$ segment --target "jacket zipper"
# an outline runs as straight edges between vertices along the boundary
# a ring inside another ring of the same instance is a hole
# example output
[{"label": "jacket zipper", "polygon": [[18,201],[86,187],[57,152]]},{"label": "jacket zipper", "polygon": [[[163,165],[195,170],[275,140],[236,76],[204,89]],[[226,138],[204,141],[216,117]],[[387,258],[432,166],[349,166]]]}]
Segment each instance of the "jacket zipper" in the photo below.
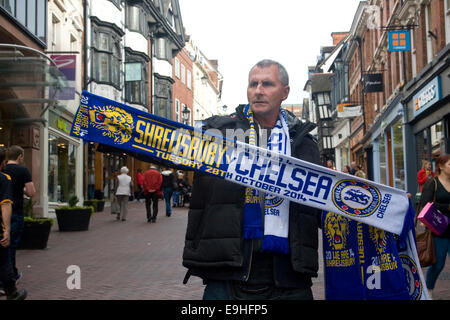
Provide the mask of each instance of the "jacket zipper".
[{"label": "jacket zipper", "polygon": [[243,278],[243,281],[247,281],[249,277],[252,266],[253,249],[253,240],[251,240],[251,251],[249,265],[247,273]]}]

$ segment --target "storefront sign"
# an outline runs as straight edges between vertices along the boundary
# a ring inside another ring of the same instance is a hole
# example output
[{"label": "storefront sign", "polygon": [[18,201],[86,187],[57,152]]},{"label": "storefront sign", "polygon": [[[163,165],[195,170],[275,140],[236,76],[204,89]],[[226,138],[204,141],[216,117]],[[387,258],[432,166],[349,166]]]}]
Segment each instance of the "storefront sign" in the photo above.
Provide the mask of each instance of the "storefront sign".
[{"label": "storefront sign", "polygon": [[418,115],[427,109],[441,99],[441,91],[440,78],[441,77],[437,76],[432,80],[413,97],[414,109],[414,116]]},{"label": "storefront sign", "polygon": [[365,74],[364,77],[364,91],[365,93],[378,92],[382,92],[384,91],[383,80],[383,74],[381,73],[371,73],[369,74]]},{"label": "storefront sign", "polygon": [[75,92],[76,70],[76,55],[50,55],[51,59],[55,62],[60,72],[64,74],[67,80],[67,86],[60,89],[56,94],[56,99],[61,100],[71,100],[75,99]]},{"label": "storefront sign", "polygon": [[337,117],[340,118],[348,118],[360,116],[362,115],[361,106],[359,105],[355,105],[352,103],[346,103],[342,104],[338,104],[337,109]]},{"label": "storefront sign", "polygon": [[390,52],[403,51],[410,51],[410,31],[408,30],[396,30],[394,31],[389,31],[388,34],[388,51]]}]

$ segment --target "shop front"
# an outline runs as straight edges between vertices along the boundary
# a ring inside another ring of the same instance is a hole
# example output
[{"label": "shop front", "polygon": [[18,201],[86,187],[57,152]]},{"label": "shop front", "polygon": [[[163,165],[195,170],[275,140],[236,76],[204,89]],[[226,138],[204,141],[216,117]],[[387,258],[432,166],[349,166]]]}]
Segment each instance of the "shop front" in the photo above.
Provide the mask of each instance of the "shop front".
[{"label": "shop front", "polygon": [[403,106],[400,100],[400,96],[397,96],[375,122],[371,129],[372,133],[371,138],[371,143],[373,147],[373,177],[374,181],[383,184],[400,189],[406,190],[406,162],[404,150],[405,140],[403,110]]},{"label": "shop front", "polygon": [[406,144],[406,150],[408,162],[408,188],[413,194],[418,192],[417,173],[421,168],[424,160],[432,161],[434,171],[435,169],[435,162],[438,156],[443,153],[450,153],[450,61],[447,56],[450,51],[450,46],[447,46],[429,65],[423,72],[416,77],[417,81],[413,81],[407,85],[407,98],[403,100],[407,108],[408,126],[409,135]]},{"label": "shop front", "polygon": [[336,126],[332,133],[334,150],[335,150],[335,165],[338,170],[342,172],[346,165],[350,165],[350,155],[349,140],[348,138],[350,134],[350,123],[348,119],[344,119],[344,120],[336,123]]},{"label": "shop front", "polygon": [[41,134],[45,142],[42,149],[42,172],[48,172],[48,175],[41,175],[41,182],[43,186],[40,197],[42,198],[43,216],[54,216],[54,209],[64,203],[67,203],[70,198],[75,195],[82,201],[83,189],[83,144],[79,139],[75,139],[69,135],[72,120],[71,115],[67,115],[50,110],[48,113],[48,126],[41,128]]}]

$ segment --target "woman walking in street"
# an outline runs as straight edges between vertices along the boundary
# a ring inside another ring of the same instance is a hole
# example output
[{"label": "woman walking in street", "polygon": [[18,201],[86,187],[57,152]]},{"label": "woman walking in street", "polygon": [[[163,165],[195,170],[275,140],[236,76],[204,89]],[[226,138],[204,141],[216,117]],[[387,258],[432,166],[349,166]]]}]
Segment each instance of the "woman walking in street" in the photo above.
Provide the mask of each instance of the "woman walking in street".
[{"label": "woman walking in street", "polygon": [[132,193],[133,187],[132,179],[128,174],[129,171],[127,167],[123,166],[120,171],[121,173],[117,178],[117,186],[115,194],[120,208],[119,212],[117,215],[117,220],[126,221],[128,206],[129,197]]},{"label": "woman walking in street", "polygon": [[[429,202],[433,202],[436,207],[440,212],[450,218],[450,154],[443,154],[436,160],[436,177],[427,181],[423,186],[421,198],[421,207],[423,207]],[[445,266],[446,256],[450,254],[450,226],[448,226],[445,232],[440,236],[433,234],[436,257],[436,263],[428,268],[426,278],[426,284],[431,297],[434,287],[439,275]]]}]

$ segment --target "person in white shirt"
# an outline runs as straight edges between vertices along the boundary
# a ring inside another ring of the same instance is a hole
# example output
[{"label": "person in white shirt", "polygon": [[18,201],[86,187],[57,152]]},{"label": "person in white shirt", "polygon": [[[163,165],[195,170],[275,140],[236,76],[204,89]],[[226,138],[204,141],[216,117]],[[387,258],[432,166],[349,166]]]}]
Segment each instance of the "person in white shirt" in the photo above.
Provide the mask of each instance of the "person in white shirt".
[{"label": "person in white shirt", "polygon": [[118,212],[117,216],[117,220],[126,221],[128,205],[129,196],[132,194],[133,186],[132,180],[128,173],[129,172],[128,168],[124,166],[120,170],[121,174],[117,176],[117,186],[115,194],[120,208],[119,214]]}]

